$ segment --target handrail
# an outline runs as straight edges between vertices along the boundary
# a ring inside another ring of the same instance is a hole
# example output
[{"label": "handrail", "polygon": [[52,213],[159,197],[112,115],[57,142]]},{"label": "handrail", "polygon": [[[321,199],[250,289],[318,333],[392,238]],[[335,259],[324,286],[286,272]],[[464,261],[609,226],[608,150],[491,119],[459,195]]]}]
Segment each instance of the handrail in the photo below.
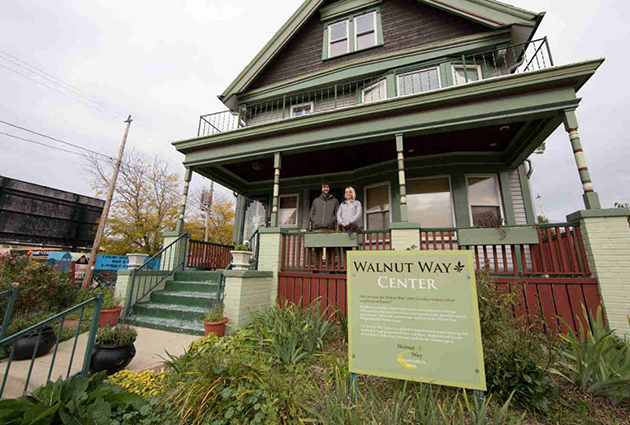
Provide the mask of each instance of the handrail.
[{"label": "handrail", "polygon": [[[161,250],[138,268],[132,270],[125,304],[124,314],[126,318],[133,307],[141,301],[159,285],[176,272],[185,268],[186,261],[187,245],[189,234],[184,232],[170,244]],[[159,262],[158,270],[154,270],[156,262]]]},{"label": "handrail", "polygon": [[2,326],[0,330],[0,342],[4,339],[8,328],[9,320],[10,320],[13,308],[17,295],[18,289],[18,285],[14,285],[11,289],[1,292],[0,293],[0,297],[9,296],[9,299],[4,316]]},{"label": "handrail", "polygon": [[255,228],[247,242],[247,247],[251,247],[255,239],[255,251],[251,259],[250,258],[250,263],[249,270],[257,270],[258,266],[258,261],[260,245],[260,236],[259,229]]},{"label": "handrail", "polygon": [[223,247],[229,248],[233,248],[234,246],[232,245],[222,244],[214,242],[210,242],[194,239],[189,239],[189,242],[199,243],[209,245]]},{"label": "handrail", "polygon": [[94,304],[94,309],[92,313],[92,318],[81,370],[77,373],[87,377],[93,351],[102,303],[104,295],[102,293],[94,297],[38,323],[26,329],[0,340],[0,350],[3,350],[5,346],[11,345],[9,357],[4,373],[4,377],[0,387],[0,398],[4,393],[15,352],[16,344],[11,344],[23,337],[37,333],[37,337],[23,391],[27,391],[31,378],[36,356],[43,339],[43,333],[44,329],[61,318],[57,332],[53,355],[51,359],[47,377],[47,381],[51,380],[53,369],[57,365],[55,362],[62,333],[66,317],[71,314],[80,310],[79,320],[74,338],[74,342],[66,375],[66,379],[70,376],[86,307],[91,304]]}]

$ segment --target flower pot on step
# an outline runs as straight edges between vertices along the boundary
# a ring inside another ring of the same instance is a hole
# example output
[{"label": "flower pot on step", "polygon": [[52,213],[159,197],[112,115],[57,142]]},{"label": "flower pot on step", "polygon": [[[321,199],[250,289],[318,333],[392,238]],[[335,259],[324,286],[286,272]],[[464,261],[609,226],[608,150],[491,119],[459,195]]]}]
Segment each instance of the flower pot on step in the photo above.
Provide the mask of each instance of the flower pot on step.
[{"label": "flower pot on step", "polygon": [[106,309],[100,311],[99,322],[99,327],[103,327],[108,326],[112,327],[117,325],[123,308],[122,306],[117,306],[112,309]]},{"label": "flower pot on step", "polygon": [[230,251],[233,260],[234,270],[246,270],[249,268],[250,260],[254,252],[248,251]]},{"label": "flower pot on step", "polygon": [[[5,347],[5,352],[8,358],[9,357],[14,344],[15,348],[13,360],[23,360],[32,358],[38,338],[38,332],[36,331],[24,336],[16,341],[11,345]],[[55,331],[50,327],[45,327],[43,331],[38,349],[35,357],[39,357],[48,354],[54,345],[55,345],[56,337]]]},{"label": "flower pot on step", "polygon": [[91,358],[90,367],[90,373],[92,374],[97,373],[102,371],[106,371],[108,377],[111,375],[126,368],[126,367],[136,355],[136,349],[133,342],[124,346],[104,345],[96,344]]},{"label": "flower pot on step", "polygon": [[222,338],[225,334],[226,329],[226,325],[230,319],[224,317],[224,320],[216,322],[209,322],[203,321],[204,326],[205,336],[208,336],[211,332]]}]

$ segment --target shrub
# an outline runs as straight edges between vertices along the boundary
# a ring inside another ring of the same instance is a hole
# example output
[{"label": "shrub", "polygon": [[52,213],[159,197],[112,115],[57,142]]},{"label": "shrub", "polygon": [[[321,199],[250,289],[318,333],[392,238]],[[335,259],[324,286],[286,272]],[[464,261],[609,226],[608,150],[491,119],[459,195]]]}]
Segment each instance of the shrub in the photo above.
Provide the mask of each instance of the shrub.
[{"label": "shrub", "polygon": [[601,305],[597,311],[595,317],[582,306],[584,317],[588,317],[590,323],[585,324],[579,321],[578,336],[568,325],[569,333],[560,337],[569,344],[562,352],[561,366],[564,372],[556,372],[591,395],[605,397],[615,405],[619,405],[624,400],[630,398],[630,342],[616,338],[611,330],[607,329],[603,319]]},{"label": "shrub", "polygon": [[324,337],[334,322],[335,312],[329,314],[326,309],[322,309],[319,302],[314,303],[308,308],[303,308],[298,305],[286,302],[283,307],[276,305],[264,308],[252,317],[252,323],[243,330],[246,339],[259,348],[265,350],[271,354],[275,360],[282,363],[293,364],[311,355],[318,349],[322,349]]},{"label": "shrub", "polygon": [[240,245],[236,245],[234,248],[234,251],[250,251],[249,247],[247,245],[241,244]]},{"label": "shrub", "polygon": [[514,304],[519,301],[514,296],[498,293],[495,285],[486,274],[477,274],[477,286],[487,388],[502,400],[507,400],[512,393],[516,402],[528,410],[547,411],[550,397],[556,395],[559,391],[550,376],[549,372],[555,361],[559,347],[557,339],[552,335],[548,335],[543,332],[542,318],[530,317],[531,325],[525,324],[523,320],[515,318],[513,310]]},{"label": "shrub", "polygon": [[122,370],[109,377],[108,383],[112,385],[116,385],[124,388],[129,391],[145,398],[152,396],[158,396],[163,392],[165,375],[164,371],[157,372],[152,370],[147,370],[140,373],[128,370]]},{"label": "shrub", "polygon": [[52,316],[51,314],[47,314],[43,312],[31,312],[29,313],[20,313],[12,318],[9,325],[7,329],[7,336],[11,336],[39,323],[44,320]]},{"label": "shrub", "polygon": [[204,317],[204,321],[207,322],[219,322],[224,320],[225,319],[224,312],[224,307],[223,303],[216,303],[206,314]]},{"label": "shrub", "polygon": [[60,378],[54,382],[49,382],[44,386],[15,400],[9,399],[0,400],[0,423],[7,425],[28,424],[108,424],[121,423],[125,415],[131,414],[143,408],[145,403],[141,397],[122,388],[104,383],[105,372],[93,375],[90,379],[80,376],[76,376],[64,381]]},{"label": "shrub", "polygon": [[113,327],[106,326],[98,329],[96,336],[96,344],[102,345],[123,346],[127,345],[135,341],[137,337],[137,331],[129,325],[122,323],[120,323]]},{"label": "shrub", "polygon": [[[10,289],[14,281],[20,284],[14,308],[14,313],[28,313],[34,311],[41,311],[58,312],[72,306],[78,289],[71,285],[69,272],[58,273],[50,266],[34,260],[27,256],[1,255],[0,260],[0,291]],[[4,308],[0,308],[0,314],[4,314]]]}]

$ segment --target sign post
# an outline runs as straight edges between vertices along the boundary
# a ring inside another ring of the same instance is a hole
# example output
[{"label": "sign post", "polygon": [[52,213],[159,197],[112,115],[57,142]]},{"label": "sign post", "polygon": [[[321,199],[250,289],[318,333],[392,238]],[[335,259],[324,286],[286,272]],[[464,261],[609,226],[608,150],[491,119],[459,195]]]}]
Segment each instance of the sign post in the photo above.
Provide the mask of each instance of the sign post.
[{"label": "sign post", "polygon": [[486,391],[486,386],[473,259],[470,251],[394,251],[384,252],[349,251],[347,256],[348,272],[349,371],[353,374],[365,374]]}]

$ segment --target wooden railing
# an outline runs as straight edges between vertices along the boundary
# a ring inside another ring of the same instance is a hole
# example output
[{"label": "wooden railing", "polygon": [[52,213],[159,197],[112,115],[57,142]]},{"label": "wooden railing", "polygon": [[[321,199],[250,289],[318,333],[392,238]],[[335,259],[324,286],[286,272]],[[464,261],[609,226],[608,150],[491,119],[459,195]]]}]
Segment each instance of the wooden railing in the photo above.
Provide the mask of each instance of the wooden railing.
[{"label": "wooden railing", "polygon": [[234,249],[234,246],[201,241],[191,239],[188,244],[188,249],[186,267],[190,268],[214,270],[220,269],[224,269],[229,265],[231,258],[230,251]]},{"label": "wooden railing", "polygon": [[[292,234],[283,234],[282,241],[281,271],[288,271],[346,272],[346,252],[354,248],[342,247],[316,248],[310,248],[305,246],[305,233],[296,233]],[[389,230],[382,231],[367,231],[357,234],[358,242],[358,249],[380,251],[391,250],[391,234]]]}]

